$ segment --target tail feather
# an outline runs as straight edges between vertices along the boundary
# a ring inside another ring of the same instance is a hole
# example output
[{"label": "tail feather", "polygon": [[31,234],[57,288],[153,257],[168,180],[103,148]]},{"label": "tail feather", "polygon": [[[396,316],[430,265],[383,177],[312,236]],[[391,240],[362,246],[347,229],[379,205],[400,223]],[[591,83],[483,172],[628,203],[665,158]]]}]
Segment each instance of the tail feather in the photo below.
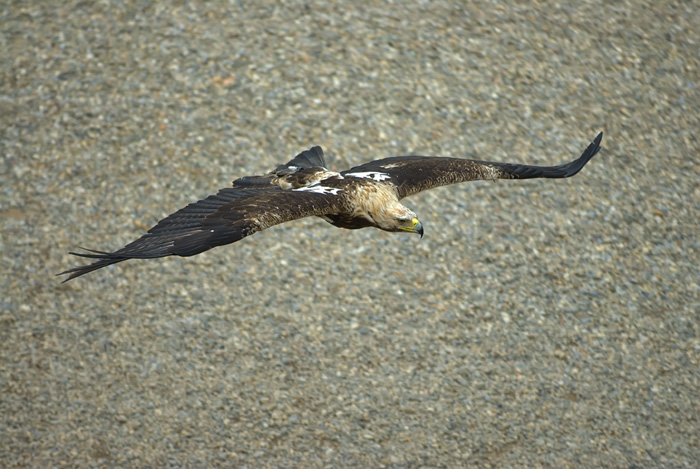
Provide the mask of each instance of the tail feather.
[{"label": "tail feather", "polygon": [[237,188],[252,188],[269,186],[272,182],[274,178],[291,174],[301,169],[318,168],[327,168],[323,154],[323,149],[319,146],[315,146],[300,153],[287,163],[279,165],[276,169],[265,175],[255,176],[244,176],[233,181],[233,186]]},{"label": "tail feather", "polygon": [[279,166],[276,171],[286,167],[295,166],[302,168],[322,167],[326,168],[326,163],[324,157],[322,148],[319,146],[315,146],[302,152],[290,161],[284,165]]}]

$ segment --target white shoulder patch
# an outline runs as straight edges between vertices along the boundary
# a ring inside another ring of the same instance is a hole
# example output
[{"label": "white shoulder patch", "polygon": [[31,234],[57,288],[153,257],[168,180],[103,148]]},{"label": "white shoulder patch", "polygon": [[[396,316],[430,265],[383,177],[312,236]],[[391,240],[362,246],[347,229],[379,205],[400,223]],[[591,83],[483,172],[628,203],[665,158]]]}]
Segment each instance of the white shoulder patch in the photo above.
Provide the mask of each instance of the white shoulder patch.
[{"label": "white shoulder patch", "polygon": [[314,185],[293,189],[293,191],[300,191],[316,193],[328,195],[336,195],[343,190],[339,188],[332,188],[323,186],[319,184],[314,184]]},{"label": "white shoulder patch", "polygon": [[345,176],[360,178],[372,179],[375,181],[383,181],[391,178],[391,176],[385,173],[377,172],[356,172],[354,173],[346,173]]}]

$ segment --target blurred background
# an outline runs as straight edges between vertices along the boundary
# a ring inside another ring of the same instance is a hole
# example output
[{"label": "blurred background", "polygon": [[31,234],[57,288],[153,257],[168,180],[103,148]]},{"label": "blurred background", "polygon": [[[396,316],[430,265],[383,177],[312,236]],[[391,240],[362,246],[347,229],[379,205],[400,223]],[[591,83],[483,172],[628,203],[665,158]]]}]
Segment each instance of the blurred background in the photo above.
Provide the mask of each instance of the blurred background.
[{"label": "blurred background", "polygon": [[[519,467],[693,467],[700,458],[700,296],[698,258],[700,192],[698,3],[685,1],[443,2],[166,2],[105,0],[100,2],[6,1],[0,7],[0,114],[0,462],[1,466],[314,467]],[[84,262],[67,253],[80,247],[117,250],[168,214],[225,186],[239,176],[265,173],[313,145],[323,146],[330,169],[339,170],[387,155],[422,154],[548,165],[576,159],[600,130],[605,132],[602,150],[575,179],[479,182],[441,188],[405,200],[425,225],[426,237],[337,229],[316,218],[292,222],[196,257],[124,262],[62,285],[54,274]]]}]

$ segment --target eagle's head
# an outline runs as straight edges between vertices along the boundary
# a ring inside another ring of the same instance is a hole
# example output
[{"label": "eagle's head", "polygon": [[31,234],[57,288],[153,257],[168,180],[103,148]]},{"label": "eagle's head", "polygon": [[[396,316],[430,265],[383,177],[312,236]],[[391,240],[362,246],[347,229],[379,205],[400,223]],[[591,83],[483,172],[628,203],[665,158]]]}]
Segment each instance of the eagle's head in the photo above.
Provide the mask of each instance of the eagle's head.
[{"label": "eagle's head", "polygon": [[384,226],[379,227],[385,230],[396,232],[407,232],[419,234],[422,238],[424,233],[422,225],[415,213],[406,207],[398,203],[390,213],[392,215],[389,219],[389,224]]},{"label": "eagle's head", "polygon": [[397,225],[395,231],[400,231],[414,233],[419,234],[422,239],[424,232],[422,224],[414,215],[413,217],[405,219],[397,219]]},{"label": "eagle's head", "polygon": [[405,232],[416,233],[423,237],[423,228],[421,223],[414,212],[399,202],[395,188],[390,185],[379,183],[359,185],[355,188],[354,195],[355,211],[352,216],[367,221],[359,227],[374,226],[382,230],[390,232]]}]

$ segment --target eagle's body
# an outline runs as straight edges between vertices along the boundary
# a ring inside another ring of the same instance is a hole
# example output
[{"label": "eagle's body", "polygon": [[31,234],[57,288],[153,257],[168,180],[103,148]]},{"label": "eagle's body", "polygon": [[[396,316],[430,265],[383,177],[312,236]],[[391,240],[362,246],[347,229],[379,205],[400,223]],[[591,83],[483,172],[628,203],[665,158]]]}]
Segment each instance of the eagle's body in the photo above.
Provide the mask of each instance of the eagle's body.
[{"label": "eagle's body", "polygon": [[232,243],[274,225],[309,216],[317,216],[338,227],[352,229],[374,227],[391,232],[406,231],[423,235],[423,228],[415,213],[401,203],[400,199],[430,188],[472,180],[548,178],[565,178],[575,175],[600,150],[601,132],[578,159],[566,164],[548,167],[472,160],[444,157],[404,156],[376,160],[339,173],[328,170],[320,146],[301,153],[289,162],[262,176],[249,176],[234,180],[233,186],[185,207],[162,220],[139,239],[114,252],[89,251],[93,254],[71,254],[97,259],[96,263],[71,269],[60,274],[70,274],[66,281],[114,263],[136,258],[155,258],[173,255],[192,256],[218,246]]}]

